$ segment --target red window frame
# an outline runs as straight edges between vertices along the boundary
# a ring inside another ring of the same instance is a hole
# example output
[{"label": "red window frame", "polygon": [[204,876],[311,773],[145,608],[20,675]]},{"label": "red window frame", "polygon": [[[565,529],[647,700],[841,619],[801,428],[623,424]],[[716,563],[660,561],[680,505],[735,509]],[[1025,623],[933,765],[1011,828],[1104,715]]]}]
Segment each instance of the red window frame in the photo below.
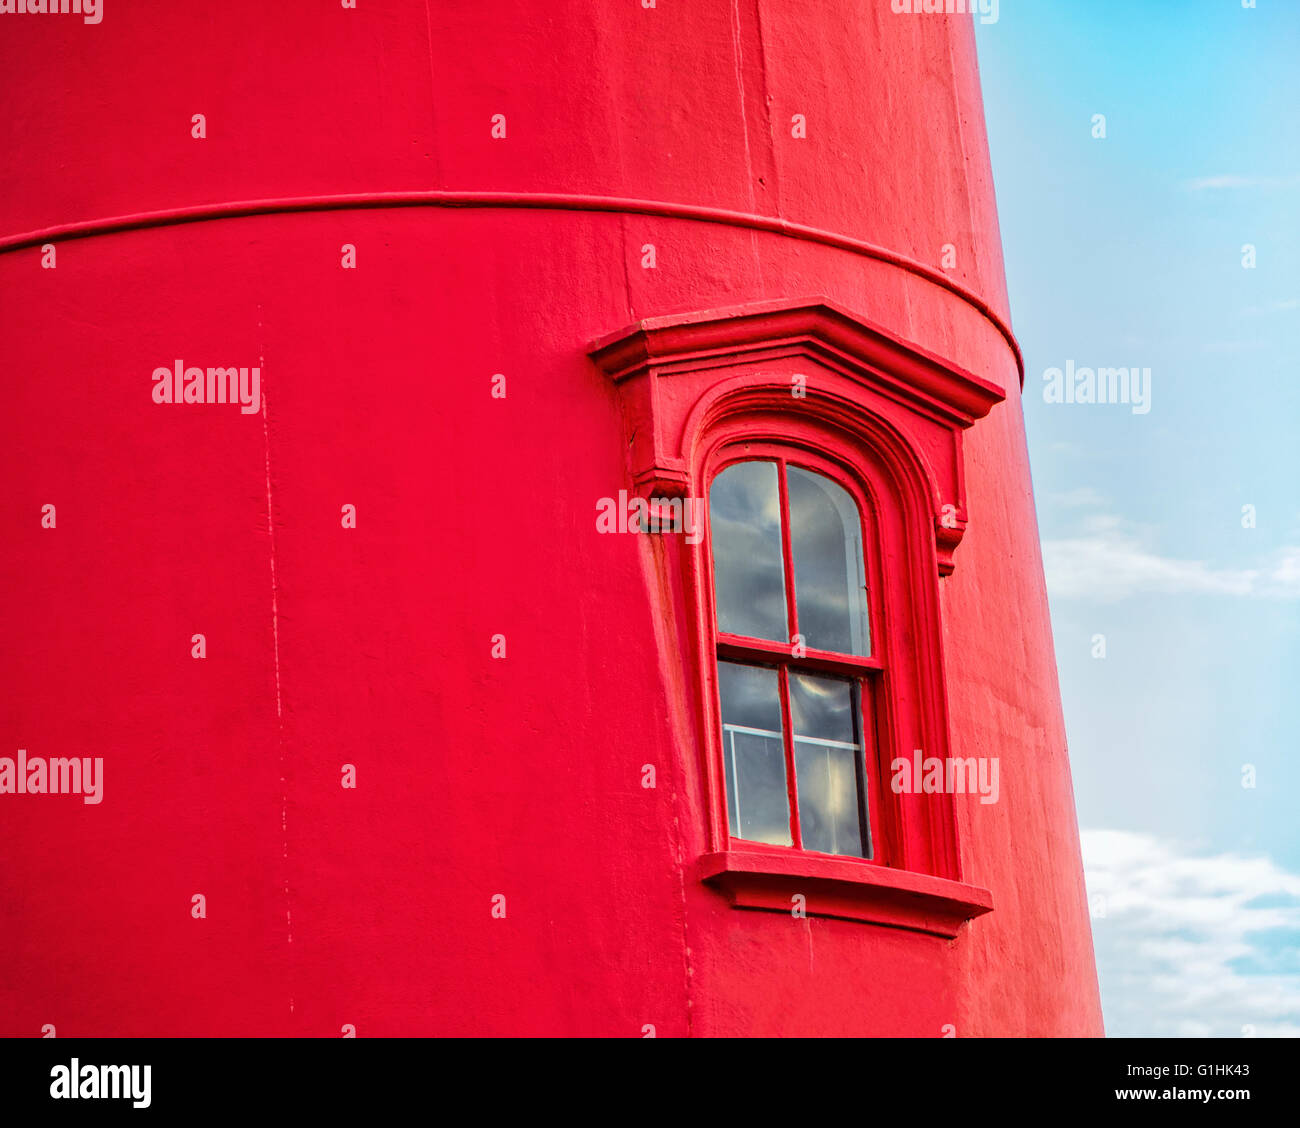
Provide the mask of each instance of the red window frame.
[{"label": "red window frame", "polygon": [[[707,491],[727,468],[745,462],[769,462],[777,464],[788,644],[718,631],[711,520],[705,532],[707,586],[715,659],[778,670],[791,847],[736,837],[727,824],[727,839],[737,847],[792,852],[802,856],[832,858],[850,863],[883,866],[895,865],[895,814],[889,801],[887,763],[881,760],[890,743],[878,737],[888,729],[886,662],[880,655],[885,613],[881,604],[881,554],[876,522],[869,519],[871,500],[855,477],[826,455],[786,444],[754,441],[728,444],[715,453],[706,475]],[[844,488],[856,506],[865,561],[867,611],[871,656],[859,656],[804,647],[797,657],[794,643],[799,634],[787,478],[789,465],[818,474]],[[789,682],[791,672],[834,676],[852,683],[861,743],[860,755],[872,855],[869,859],[804,849],[801,832]],[[721,729],[721,705],[715,669],[714,693],[719,735]],[[728,821],[724,798],[723,820]]]},{"label": "red window frame", "polygon": [[[701,497],[723,459],[773,450],[815,471],[823,464],[857,498],[868,536],[866,559],[878,691],[872,704],[877,762],[881,767],[920,748],[943,760],[951,747],[943,655],[940,578],[951,575],[968,520],[962,435],[1007,397],[1005,386],[924,349],[822,296],[759,301],[723,309],[694,310],[642,320],[589,344],[589,355],[615,388],[623,418],[630,486],[642,497]],[[963,881],[956,810],[950,794],[893,793],[883,769],[875,796],[883,808],[873,861],[730,838],[716,669],[719,656],[710,531],[704,520],[702,538],[684,537],[681,558],[668,551],[654,557],[661,584],[682,594],[681,611],[662,622],[662,645],[672,648],[675,621],[679,655],[696,679],[690,740],[682,733],[685,783],[704,809],[695,875],[738,907],[790,913],[793,897],[809,915],[866,921],[953,939],[965,923],[993,908],[989,891]],[[843,656],[812,653],[799,661],[809,669]]]}]

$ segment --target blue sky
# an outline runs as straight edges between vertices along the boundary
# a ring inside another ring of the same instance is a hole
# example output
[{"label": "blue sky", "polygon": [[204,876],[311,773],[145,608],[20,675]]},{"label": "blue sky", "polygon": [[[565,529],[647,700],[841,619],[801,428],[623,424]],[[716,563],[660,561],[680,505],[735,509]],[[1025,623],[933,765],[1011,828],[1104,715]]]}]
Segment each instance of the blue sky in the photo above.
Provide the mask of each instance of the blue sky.
[{"label": "blue sky", "polygon": [[[1114,1035],[1300,1036],[1300,392],[1300,1],[1185,0],[1001,1],[998,21],[976,29],[1014,327],[1025,351],[1027,427],[1108,1033]],[[1151,411],[1135,414],[1129,404],[1046,403],[1044,371],[1073,366],[1151,369]],[[1095,114],[1105,114],[1105,139],[1093,138]],[[1242,267],[1246,244],[1255,246],[1255,268]],[[1105,658],[1093,657],[1095,635],[1105,636]],[[1253,765],[1256,787],[1242,787],[1245,765]],[[1244,506],[1254,506],[1254,528],[1243,527]]]}]

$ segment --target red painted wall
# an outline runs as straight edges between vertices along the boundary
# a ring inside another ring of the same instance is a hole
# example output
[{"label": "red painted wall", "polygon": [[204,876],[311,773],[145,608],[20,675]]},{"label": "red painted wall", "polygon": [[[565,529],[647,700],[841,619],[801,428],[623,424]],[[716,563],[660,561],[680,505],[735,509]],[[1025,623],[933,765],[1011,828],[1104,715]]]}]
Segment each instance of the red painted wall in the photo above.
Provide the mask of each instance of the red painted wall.
[{"label": "red painted wall", "polygon": [[[1073,807],[970,19],[892,14],[888,0],[736,0],[735,4],[535,2],[125,4],[108,0],[98,26],[70,16],[0,16],[0,307],[1,610],[0,755],[103,757],[104,799],[0,795],[0,1032],[17,1035],[316,1035],[503,1034],[819,1034],[1098,1035],[1101,1021]],[[992,891],[995,908],[952,940],[852,921],[737,910],[690,874],[704,846],[696,671],[683,667],[675,641],[690,624],[651,538],[596,533],[595,502],[629,485],[616,389],[586,355],[591,342],[640,318],[814,293],[1004,388],[1008,398],[965,437],[969,529],[940,588],[953,755],[1001,757],[1001,802],[956,796],[963,875]],[[151,372],[175,363],[260,367],[264,410],[153,403]],[[357,270],[339,268],[344,243],[357,247]],[[340,787],[342,764],[356,765],[358,788]],[[657,765],[659,787],[641,788],[644,763]],[[957,267],[939,271],[943,244],[956,247]],[[507,398],[490,396],[492,374],[506,374]],[[207,658],[191,658],[192,634],[207,636]],[[506,139],[490,137],[492,114],[506,115]],[[194,208],[177,224],[153,213]]]}]

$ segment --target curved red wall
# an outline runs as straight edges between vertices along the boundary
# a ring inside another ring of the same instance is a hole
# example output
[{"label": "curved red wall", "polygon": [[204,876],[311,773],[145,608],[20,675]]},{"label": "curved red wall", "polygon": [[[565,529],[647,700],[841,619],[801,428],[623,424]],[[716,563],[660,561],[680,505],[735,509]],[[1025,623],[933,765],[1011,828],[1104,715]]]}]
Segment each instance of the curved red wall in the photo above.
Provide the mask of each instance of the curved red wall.
[{"label": "curved red wall", "polygon": [[[888,0],[548,3],[126,5],[107,0],[100,25],[65,16],[0,16],[0,149],[0,361],[6,402],[0,439],[4,674],[0,755],[103,757],[104,800],[2,795],[0,1032],[61,1035],[402,1034],[798,1034],[1100,1034],[1101,1022],[970,19],[893,15]],[[992,891],[995,909],[951,939],[843,920],[736,911],[690,873],[704,847],[693,679],[672,648],[682,595],[657,584],[646,538],[597,535],[594,503],[629,484],[616,390],[586,355],[592,341],[643,317],[817,294],[1004,388],[1007,399],[965,437],[969,529],[940,588],[953,755],[1001,757],[1002,800],[956,796],[963,875]],[[264,410],[153,403],[151,372],[180,358],[190,365],[260,366]],[[657,764],[660,786],[640,786],[644,763]],[[340,269],[343,244],[356,246],[357,269]],[[357,789],[340,787],[342,765],[356,765]],[[192,634],[206,635],[207,658],[191,658]]]}]

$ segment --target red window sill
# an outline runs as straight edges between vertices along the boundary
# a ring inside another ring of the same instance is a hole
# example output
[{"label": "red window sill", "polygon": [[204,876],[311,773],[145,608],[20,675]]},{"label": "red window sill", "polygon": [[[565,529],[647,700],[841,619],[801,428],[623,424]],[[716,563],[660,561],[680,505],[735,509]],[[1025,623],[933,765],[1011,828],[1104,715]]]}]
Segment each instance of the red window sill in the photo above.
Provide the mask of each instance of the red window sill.
[{"label": "red window sill", "polygon": [[809,853],[729,850],[704,856],[698,864],[698,878],[723,892],[734,907],[791,913],[796,893],[805,897],[804,912],[811,915],[863,921],[953,938],[966,922],[992,910],[992,894],[984,888],[923,874]]}]

